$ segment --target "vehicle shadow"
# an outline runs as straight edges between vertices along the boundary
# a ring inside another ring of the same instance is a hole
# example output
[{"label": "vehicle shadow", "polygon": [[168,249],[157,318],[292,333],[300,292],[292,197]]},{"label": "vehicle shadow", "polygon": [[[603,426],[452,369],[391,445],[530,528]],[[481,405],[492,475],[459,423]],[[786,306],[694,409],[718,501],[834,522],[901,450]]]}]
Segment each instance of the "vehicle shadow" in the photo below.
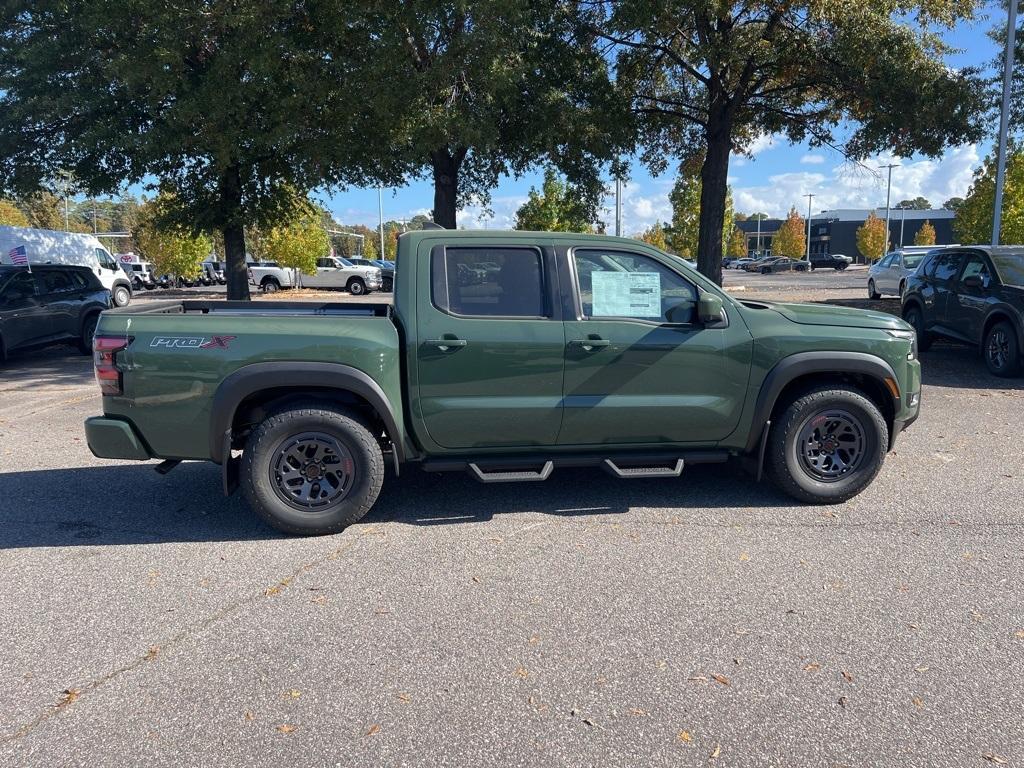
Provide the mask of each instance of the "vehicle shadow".
[{"label": "vehicle shadow", "polygon": [[67,385],[85,384],[93,379],[92,359],[73,347],[64,345],[55,345],[50,347],[33,350],[11,352],[6,361],[0,363],[0,387],[6,384],[20,384],[30,381],[44,382],[48,384]]},{"label": "vehicle shadow", "polygon": [[[131,464],[52,470],[0,473],[0,550],[21,548],[265,540],[284,537],[258,520],[239,493],[227,499],[221,493],[219,468],[206,462],[185,462],[164,478],[153,471],[153,464]],[[676,479],[618,480],[597,469],[558,469],[546,483],[484,485],[463,474],[428,474],[412,466],[396,477],[389,471],[379,500],[364,522],[393,522],[422,526],[485,522],[506,514],[536,513],[565,517],[624,515],[637,508],[670,508],[682,511],[730,507],[756,509],[787,506],[795,504],[767,482],[757,484],[734,465],[698,466]]]}]

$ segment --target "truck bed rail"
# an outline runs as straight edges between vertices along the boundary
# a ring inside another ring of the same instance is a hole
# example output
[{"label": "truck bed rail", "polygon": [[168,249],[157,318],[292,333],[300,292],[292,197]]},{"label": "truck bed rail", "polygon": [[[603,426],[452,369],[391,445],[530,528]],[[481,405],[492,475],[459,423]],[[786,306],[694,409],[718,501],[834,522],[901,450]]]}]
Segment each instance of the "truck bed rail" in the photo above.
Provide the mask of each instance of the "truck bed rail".
[{"label": "truck bed rail", "polygon": [[265,316],[302,316],[391,317],[391,304],[383,302],[349,303],[323,303],[307,301],[276,301],[180,300],[176,301],[155,301],[107,310],[107,314],[203,314]]}]

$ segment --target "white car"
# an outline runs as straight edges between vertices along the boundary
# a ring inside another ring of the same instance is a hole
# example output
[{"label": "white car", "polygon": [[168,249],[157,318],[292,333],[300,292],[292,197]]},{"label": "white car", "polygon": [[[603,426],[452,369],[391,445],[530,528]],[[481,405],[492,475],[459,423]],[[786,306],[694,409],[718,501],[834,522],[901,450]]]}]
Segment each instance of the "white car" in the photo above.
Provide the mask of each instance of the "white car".
[{"label": "white car", "polygon": [[132,299],[132,283],[112,254],[92,235],[22,227],[0,226],[0,264],[17,264],[23,253],[29,264],[61,264],[89,267],[98,278],[100,282],[110,293],[114,305],[119,307],[126,306]]},{"label": "white car", "polygon": [[938,246],[909,246],[889,253],[870,266],[866,283],[869,299],[877,299],[887,295],[902,298],[907,280],[916,270],[926,254]]}]

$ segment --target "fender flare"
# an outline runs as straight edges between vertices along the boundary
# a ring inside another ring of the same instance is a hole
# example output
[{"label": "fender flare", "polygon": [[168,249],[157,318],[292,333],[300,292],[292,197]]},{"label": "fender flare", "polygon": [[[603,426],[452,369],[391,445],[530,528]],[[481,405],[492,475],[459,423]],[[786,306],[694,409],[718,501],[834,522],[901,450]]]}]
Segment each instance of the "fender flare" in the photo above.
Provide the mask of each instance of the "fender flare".
[{"label": "fender flare", "polygon": [[392,443],[396,465],[404,459],[403,433],[400,429],[387,396],[376,381],[363,371],[343,364],[310,362],[266,362],[246,365],[236,370],[222,381],[215,392],[212,403],[209,440],[210,456],[215,463],[222,464],[231,442],[225,439],[229,433],[238,407],[244,399],[263,390],[286,387],[302,388],[307,387],[326,388],[350,392],[366,400],[375,410],[383,421]]},{"label": "fender flare", "polygon": [[[746,448],[748,454],[756,450],[761,440],[762,434],[777,401],[785,387],[797,378],[812,373],[850,373],[868,376],[884,384],[886,378],[900,381],[889,363],[875,355],[859,352],[835,352],[814,351],[793,354],[779,361],[764,378],[757,397]],[[898,398],[894,398],[894,412],[898,412],[900,404]]]}]

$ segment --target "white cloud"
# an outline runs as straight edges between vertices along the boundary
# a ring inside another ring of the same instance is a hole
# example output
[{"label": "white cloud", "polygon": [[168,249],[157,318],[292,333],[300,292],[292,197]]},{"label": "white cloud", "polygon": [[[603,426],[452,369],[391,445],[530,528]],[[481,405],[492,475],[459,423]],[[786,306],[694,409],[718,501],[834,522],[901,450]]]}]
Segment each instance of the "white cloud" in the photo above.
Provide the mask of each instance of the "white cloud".
[{"label": "white cloud", "polygon": [[800,159],[800,164],[813,165],[824,164],[826,160],[824,156],[816,154],[805,154]]}]

